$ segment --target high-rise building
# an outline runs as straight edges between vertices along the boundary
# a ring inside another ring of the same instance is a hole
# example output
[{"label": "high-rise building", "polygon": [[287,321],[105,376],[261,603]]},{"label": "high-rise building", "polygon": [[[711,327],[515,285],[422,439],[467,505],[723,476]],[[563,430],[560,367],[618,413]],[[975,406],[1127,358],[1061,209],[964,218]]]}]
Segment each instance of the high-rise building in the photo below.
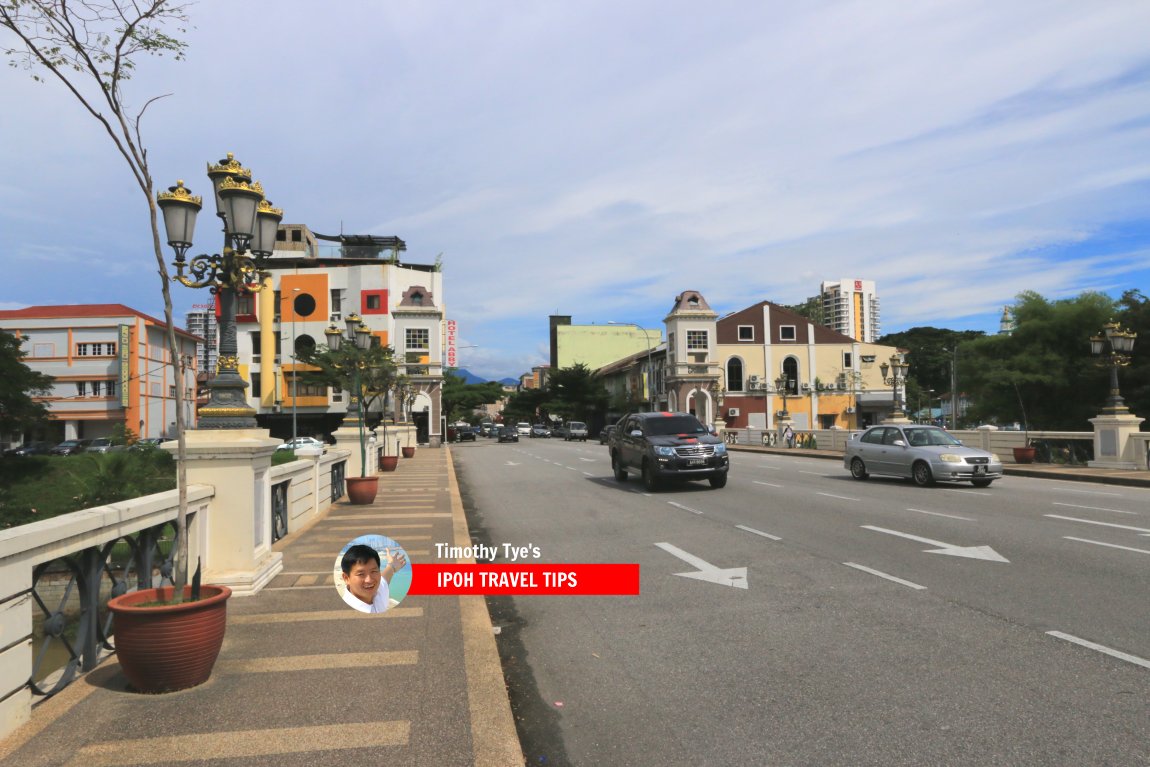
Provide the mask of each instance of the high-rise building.
[{"label": "high-rise building", "polygon": [[218,324],[214,304],[199,304],[193,306],[191,311],[186,314],[186,325],[189,332],[204,339],[196,345],[197,369],[210,375],[216,371],[218,359]]},{"label": "high-rise building", "polygon": [[856,279],[842,279],[836,282],[827,280],[821,284],[820,291],[824,325],[840,333],[863,343],[874,343],[880,335],[880,322],[879,301],[873,281]]}]

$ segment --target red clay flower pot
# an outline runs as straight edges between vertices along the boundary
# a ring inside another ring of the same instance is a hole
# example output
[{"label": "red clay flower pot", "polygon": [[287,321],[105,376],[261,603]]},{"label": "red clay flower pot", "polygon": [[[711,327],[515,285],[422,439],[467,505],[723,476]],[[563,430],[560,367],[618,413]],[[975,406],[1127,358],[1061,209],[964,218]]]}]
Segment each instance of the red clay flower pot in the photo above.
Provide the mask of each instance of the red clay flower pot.
[{"label": "red clay flower pot", "polygon": [[385,472],[396,471],[398,464],[399,456],[383,456],[380,460],[380,469]]},{"label": "red clay flower pot", "polygon": [[416,448],[414,447],[402,447],[402,456],[405,458],[410,458],[414,456]]},{"label": "red clay flower pot", "polygon": [[1012,448],[1013,456],[1016,463],[1023,464],[1029,464],[1034,462],[1036,453],[1036,448],[1028,446],[1026,447],[1016,447]]},{"label": "red clay flower pot", "polygon": [[348,498],[351,503],[359,505],[365,505],[373,502],[377,493],[378,487],[378,476],[371,476],[367,477],[349,477],[345,478],[347,489]]},{"label": "red clay flower pot", "polygon": [[[114,643],[119,662],[131,687],[140,692],[153,693],[181,690],[199,685],[209,678],[222,644],[226,626],[226,603],[232,592],[227,586],[203,585],[201,589],[201,599],[197,601],[141,607],[141,603],[166,602],[172,598],[173,587],[137,590],[109,599],[108,606],[114,617]],[[185,586],[185,598],[190,598],[191,586]]]}]

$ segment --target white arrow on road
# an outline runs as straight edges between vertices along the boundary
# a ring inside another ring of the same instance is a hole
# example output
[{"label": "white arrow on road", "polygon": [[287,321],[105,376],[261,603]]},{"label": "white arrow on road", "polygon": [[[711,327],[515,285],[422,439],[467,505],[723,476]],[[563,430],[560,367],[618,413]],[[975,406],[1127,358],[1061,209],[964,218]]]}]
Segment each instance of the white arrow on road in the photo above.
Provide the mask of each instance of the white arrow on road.
[{"label": "white arrow on road", "polygon": [[868,525],[864,525],[863,528],[939,547],[939,549],[929,550],[924,553],[936,553],[945,555],[1008,563],[1007,559],[996,552],[989,546],[979,546],[963,547],[909,534]]},{"label": "white arrow on road", "polygon": [[655,545],[698,569],[696,572],[676,573],[675,575],[714,583],[735,588],[748,589],[747,572],[747,567],[733,568],[719,568],[669,543],[656,543]]},{"label": "white arrow on road", "polygon": [[509,466],[516,466],[520,465],[519,463],[511,462],[512,461],[507,461],[506,465]]}]

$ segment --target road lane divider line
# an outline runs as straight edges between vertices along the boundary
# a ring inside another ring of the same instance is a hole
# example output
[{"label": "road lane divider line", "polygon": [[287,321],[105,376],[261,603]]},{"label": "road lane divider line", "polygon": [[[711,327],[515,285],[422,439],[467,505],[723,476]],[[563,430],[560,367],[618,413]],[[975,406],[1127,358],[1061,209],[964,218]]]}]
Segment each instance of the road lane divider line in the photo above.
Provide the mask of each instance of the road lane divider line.
[{"label": "road lane divider line", "polygon": [[744,525],[736,525],[736,528],[759,536],[767,538],[773,541],[781,541],[782,538],[767,533]]},{"label": "road lane divider line", "polygon": [[1138,532],[1144,534],[1150,534],[1150,529],[1136,527],[1092,520],[1083,519],[1050,514],[1046,514],[1044,516],[1050,518],[1108,527]]},{"label": "road lane divider line", "polygon": [[1140,515],[1140,512],[1113,509],[1104,507],[1097,507],[1057,502],[1053,502],[1052,505],[1073,508],[1088,510],[1096,510],[1131,515]]},{"label": "road lane divider line", "polygon": [[693,513],[702,516],[703,512],[679,503],[669,501],[668,504],[674,507]]},{"label": "road lane divider line", "polygon": [[818,492],[817,494],[823,496],[843,500],[855,502],[859,502],[861,500],[857,498],[841,496],[822,492]]},{"label": "road lane divider line", "polygon": [[1063,536],[1064,539],[1080,542],[1087,543],[1139,553],[1150,554],[1150,550],[1134,548],[1120,545],[1085,539],[1069,536]]},{"label": "road lane divider line", "polygon": [[856,563],[848,562],[843,562],[844,565],[863,572],[918,590],[925,590],[927,587],[914,583],[880,571]]},{"label": "road lane divider line", "polygon": [[955,515],[936,512],[912,508],[908,508],[905,510],[912,512],[925,514],[929,515],[949,518],[966,521],[974,521],[973,519]]},{"label": "road lane divider line", "polygon": [[783,488],[784,486],[772,483],[760,481],[755,480],[754,484],[766,486],[776,488]]},{"label": "road lane divider line", "polygon": [[964,494],[984,495],[986,491],[976,490],[952,489],[949,488],[945,491],[953,493]]},{"label": "road lane divider line", "polygon": [[1133,655],[1129,654],[1059,631],[1048,631],[1046,634],[1110,656],[1145,668],[1150,669],[1150,661]]}]

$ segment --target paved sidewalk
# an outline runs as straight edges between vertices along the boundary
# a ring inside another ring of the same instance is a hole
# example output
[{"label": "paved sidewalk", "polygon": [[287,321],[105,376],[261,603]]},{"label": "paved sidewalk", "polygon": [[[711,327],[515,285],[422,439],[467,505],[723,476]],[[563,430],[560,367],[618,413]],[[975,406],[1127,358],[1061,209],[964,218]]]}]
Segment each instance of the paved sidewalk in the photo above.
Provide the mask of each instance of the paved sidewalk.
[{"label": "paved sidewalk", "polygon": [[[1026,465],[1004,463],[1004,471],[1005,475],[1035,477],[1047,479],[1103,483],[1132,486],[1150,487],[1150,471],[1126,470],[1093,468],[1081,465],[1049,464],[1038,463]],[[821,450],[732,444],[727,446],[733,451],[780,454],[809,457],[836,461],[841,464],[843,457],[843,451]]]},{"label": "paved sidewalk", "polygon": [[284,555],[284,571],[256,597],[230,599],[226,640],[211,679],[199,688],[152,697],[128,692],[114,657],[35,709],[30,723],[0,744],[0,763],[22,767],[178,764],[256,767],[345,767],[349,764],[396,764],[408,767],[519,766],[523,763],[487,609],[482,597],[409,597],[383,615],[359,614],[345,605],[334,588],[333,571],[336,554],[351,538],[368,533],[386,534],[402,544],[413,562],[434,562],[434,542],[468,545],[469,537],[449,449],[420,448],[394,472],[380,475],[380,490],[372,506],[334,505],[327,515],[275,545]]}]

